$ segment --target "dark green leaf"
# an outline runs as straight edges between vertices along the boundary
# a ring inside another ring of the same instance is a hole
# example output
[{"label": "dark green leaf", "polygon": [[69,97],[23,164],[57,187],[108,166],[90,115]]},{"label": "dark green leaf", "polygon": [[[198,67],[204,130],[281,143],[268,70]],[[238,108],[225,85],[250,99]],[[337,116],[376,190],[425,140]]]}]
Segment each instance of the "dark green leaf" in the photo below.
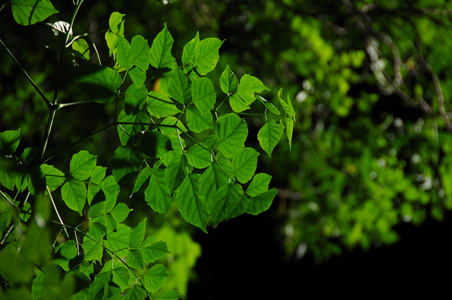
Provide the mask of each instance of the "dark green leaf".
[{"label": "dark green leaf", "polygon": [[16,130],[9,130],[1,132],[0,133],[0,155],[9,155],[13,154],[16,150],[19,144],[20,140],[20,129]]},{"label": "dark green leaf", "polygon": [[93,101],[101,103],[108,103],[114,100],[117,95],[117,91],[121,85],[122,81],[120,75],[114,70],[105,66],[87,64],[79,67],[74,70],[74,80],[81,90]]},{"label": "dark green leaf", "polygon": [[131,84],[127,89],[125,93],[125,109],[126,113],[130,115],[131,114],[135,115],[141,110],[142,110],[145,105],[147,97],[148,92],[145,86],[142,84],[136,85],[138,84]]},{"label": "dark green leaf", "polygon": [[189,104],[192,98],[191,91],[190,79],[184,72],[177,68],[169,72],[165,73],[160,82],[160,90],[167,95],[178,102],[182,104]]}]

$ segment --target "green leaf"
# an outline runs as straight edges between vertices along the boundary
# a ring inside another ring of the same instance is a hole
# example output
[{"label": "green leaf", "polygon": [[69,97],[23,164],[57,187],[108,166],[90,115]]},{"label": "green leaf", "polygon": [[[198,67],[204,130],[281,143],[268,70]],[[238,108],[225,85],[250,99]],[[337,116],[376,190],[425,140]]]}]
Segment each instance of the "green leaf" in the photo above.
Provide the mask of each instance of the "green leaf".
[{"label": "green leaf", "polygon": [[209,110],[207,113],[203,114],[195,107],[189,107],[186,111],[186,119],[187,125],[190,130],[194,132],[199,133],[205,130],[212,129],[213,129],[213,118],[211,113]]},{"label": "green leaf", "polygon": [[122,14],[118,12],[114,12],[110,15],[109,22],[109,30],[105,33],[105,37],[109,51],[109,56],[113,56],[116,57],[116,49],[118,41],[118,37],[120,36],[124,36],[124,25],[125,21],[124,20],[125,14]]},{"label": "green leaf", "polygon": [[144,83],[146,79],[146,72],[142,70],[138,67],[134,67],[128,73],[133,83],[139,85]]},{"label": "green leaf", "polygon": [[142,132],[147,130],[149,126],[142,124],[147,124],[151,123],[151,116],[145,111],[140,111],[135,115],[127,115],[125,110],[121,110],[121,111],[118,117],[118,122],[131,123],[134,124],[122,124],[118,125],[117,129],[120,141],[123,146],[129,144],[129,141],[134,141],[133,137]]},{"label": "green leaf", "polygon": [[[131,228],[123,224],[118,224],[116,231],[113,231],[107,232],[107,238],[105,242],[105,246],[110,250],[116,252],[117,255],[121,257],[126,255],[128,250],[128,245],[129,237],[131,230]],[[125,206],[124,202],[119,204],[124,204]]]},{"label": "green leaf", "polygon": [[184,72],[177,68],[169,72],[165,73],[161,79],[160,84],[160,90],[173,99],[182,104],[189,104],[192,98],[191,91],[190,79],[188,77]]},{"label": "green leaf", "polygon": [[227,158],[231,158],[242,148],[243,148],[248,134],[248,130],[246,122],[237,115],[233,113],[231,113],[220,117],[217,121],[215,125],[215,132],[217,139],[219,148],[222,154]]},{"label": "green leaf", "polygon": [[165,175],[166,183],[171,192],[178,188],[179,186],[185,178],[187,174],[188,170],[188,166],[186,164],[185,157],[179,152],[172,151],[167,155],[171,155],[171,159],[169,161],[165,170]]},{"label": "green leaf", "polygon": [[214,107],[216,100],[216,96],[213,84],[210,79],[205,77],[201,77],[192,81],[192,89],[191,87],[193,101],[197,109],[203,114],[209,113]]},{"label": "green leaf", "polygon": [[127,176],[127,179],[130,179],[139,170],[142,160],[140,152],[138,148],[129,146],[119,146],[115,151],[111,162],[113,170],[113,175],[117,183],[119,183],[121,179]]},{"label": "green leaf", "polygon": [[259,95],[256,95],[256,98],[262,103],[263,103],[268,110],[277,115],[280,115],[280,111],[278,110],[276,106],[275,106],[270,102],[266,100],[266,99]]},{"label": "green leaf", "polygon": [[200,228],[205,232],[207,232],[206,226],[209,216],[207,211],[207,207],[206,203],[199,198],[198,193],[198,185],[200,174],[188,174],[182,183],[177,190],[176,197],[175,199],[178,204],[178,208],[183,218],[188,222]]},{"label": "green leaf", "polygon": [[129,267],[136,269],[143,269],[144,267],[143,255],[142,250],[141,248],[137,249],[129,249],[129,251],[127,253],[127,263]]},{"label": "green leaf", "polygon": [[89,154],[89,151],[83,150],[72,156],[70,163],[70,173],[75,179],[84,180],[88,179],[91,175],[94,168],[96,166],[97,160],[96,156]]},{"label": "green leaf", "polygon": [[40,165],[41,171],[45,176],[46,182],[46,186],[48,187],[50,191],[54,191],[55,190],[63,184],[66,179],[65,174],[53,166],[45,164]]},{"label": "green leaf", "polygon": [[150,64],[154,67],[158,69],[163,68],[174,68],[176,63],[174,58],[171,53],[172,47],[174,41],[170,33],[167,28],[166,23],[165,24],[163,30],[157,35],[152,44],[150,51]]},{"label": "green leaf", "polygon": [[147,271],[144,275],[144,284],[147,290],[151,292],[157,292],[159,289],[163,281],[168,275],[168,274],[166,269],[164,265],[159,264],[155,265]]},{"label": "green leaf", "polygon": [[105,201],[106,203],[105,208],[106,212],[109,212],[114,207],[116,203],[117,197],[120,191],[120,187],[118,183],[117,183],[112,175],[110,175],[103,179],[100,185],[100,187],[103,192],[105,196]]},{"label": "green leaf", "polygon": [[120,66],[126,70],[130,69],[131,68],[132,60],[132,51],[131,46],[127,40],[122,36],[118,36],[116,50],[116,57],[118,62]]},{"label": "green leaf", "polygon": [[140,171],[139,175],[138,175],[133,188],[132,193],[133,194],[139,191],[144,183],[148,180],[152,173],[151,169],[149,167],[145,167]]},{"label": "green leaf", "polygon": [[[117,223],[123,222],[127,217],[132,210],[133,209],[128,208],[126,204],[124,203],[118,203],[115,207],[111,212],[111,214]],[[128,235],[124,238],[128,239]]]},{"label": "green leaf", "polygon": [[204,172],[201,176],[199,180],[199,197],[205,202],[210,201],[215,198],[215,193],[223,186],[228,184],[229,178],[225,173],[217,162],[213,162]]},{"label": "green leaf", "polygon": [[154,243],[152,238],[148,237],[142,246],[143,246],[143,255],[144,263],[147,264],[152,263],[159,259],[163,256],[171,252],[167,251],[167,247],[166,243],[162,241],[155,242]]},{"label": "green leaf", "polygon": [[140,35],[137,35],[132,38],[131,42],[132,58],[132,64],[135,66],[139,67],[141,70],[145,71],[148,69],[150,61],[150,51],[149,47],[148,42],[144,37]]},{"label": "green leaf", "polygon": [[147,103],[147,107],[149,114],[158,118],[172,116],[180,112],[180,111],[171,99],[166,96],[162,93],[156,91],[152,91],[148,93]]},{"label": "green leaf", "polygon": [[295,117],[295,113],[291,102],[288,94],[287,101],[287,102],[282,99],[282,87],[278,92],[278,98],[282,107],[289,118],[293,118]]},{"label": "green leaf", "polygon": [[117,91],[116,90],[120,88],[122,81],[120,75],[114,70],[105,66],[86,64],[88,65],[83,65],[74,69],[73,74],[75,82],[79,87],[92,101],[100,103],[108,103],[114,100],[117,95]]},{"label": "green leaf", "polygon": [[190,41],[183,47],[182,59],[182,63],[184,66],[184,67],[192,63],[195,57],[195,48],[199,41],[199,32],[197,32],[195,37]]},{"label": "green leaf", "polygon": [[103,250],[102,244],[103,238],[101,238],[96,241],[94,241],[84,236],[84,240],[82,246],[83,251],[85,256],[84,255],[84,260],[87,261],[95,261],[102,262],[103,253],[104,249]]},{"label": "green leaf", "polygon": [[265,90],[269,90],[269,88],[264,85],[259,79],[253,76],[246,74],[240,79],[240,83],[239,86],[237,90],[237,93],[244,102],[249,105],[255,101],[255,93],[260,93],[264,91]]},{"label": "green leaf", "polygon": [[137,284],[134,284],[131,289],[129,289],[127,293],[124,297],[124,300],[141,300],[146,298],[146,291]]},{"label": "green leaf", "polygon": [[267,191],[271,180],[272,176],[269,175],[265,173],[259,173],[254,176],[253,179],[248,187],[245,193],[251,197],[254,197]]},{"label": "green leaf", "polygon": [[132,247],[139,247],[142,243],[144,239],[146,230],[146,226],[147,218],[145,217],[138,225],[131,230],[129,237],[129,246]]},{"label": "green leaf", "polygon": [[32,25],[36,23],[44,20],[50,16],[58,12],[49,0],[11,0],[11,6],[13,15],[16,22],[21,25]]},{"label": "green leaf", "polygon": [[87,196],[88,204],[91,205],[91,203],[95,196],[101,188],[100,184],[105,177],[107,168],[106,167],[96,166],[93,170],[93,171],[91,175],[90,180],[88,184],[88,191]]},{"label": "green leaf", "polygon": [[206,38],[196,43],[195,50],[195,54],[193,64],[197,69],[197,72],[201,75],[205,75],[214,69],[219,59],[219,49],[223,42],[217,38]]},{"label": "green leaf", "polygon": [[293,132],[294,124],[294,119],[292,118],[286,118],[286,132],[289,144],[289,148],[291,151],[292,141]]},{"label": "green leaf", "polygon": [[156,300],[177,300],[181,298],[177,291],[170,290],[158,294],[156,298]]},{"label": "green leaf", "polygon": [[201,169],[208,168],[211,164],[212,156],[211,152],[200,145],[199,144],[195,144],[188,149],[187,153],[187,157],[189,164],[196,168]]},{"label": "green leaf", "polygon": [[239,182],[244,183],[248,182],[253,176],[256,170],[257,166],[257,161],[259,154],[257,151],[252,148],[244,148],[236,153],[233,158],[233,174]]},{"label": "green leaf", "polygon": [[221,221],[228,219],[232,217],[239,206],[242,199],[243,193],[241,186],[233,183],[230,183],[219,188],[219,189],[209,201],[209,211],[215,228]]},{"label": "green leaf", "polygon": [[271,120],[264,125],[258,132],[258,139],[261,146],[264,151],[266,151],[270,158],[273,150],[279,141],[283,133],[284,129],[284,125],[280,123],[276,123],[275,121]]},{"label": "green leaf", "polygon": [[20,129],[16,130],[9,130],[1,132],[0,133],[0,154],[3,155],[10,155],[14,153],[17,149],[20,141]]},{"label": "green leaf", "polygon": [[72,48],[78,57],[80,57],[86,60],[90,60],[90,53],[89,46],[85,39],[79,38],[72,43]]},{"label": "green leaf", "polygon": [[247,208],[246,212],[253,215],[257,215],[267,210],[271,206],[272,202],[278,191],[277,189],[272,189],[251,198]]},{"label": "green leaf", "polygon": [[85,203],[86,197],[86,187],[84,183],[78,180],[72,179],[70,181],[66,182],[63,186],[61,190],[61,195],[63,200],[69,208],[80,213],[82,216],[82,211]]},{"label": "green leaf", "polygon": [[112,270],[112,281],[118,285],[122,291],[126,290],[129,286],[129,277],[130,279],[129,270],[125,267],[118,267]]},{"label": "green leaf", "polygon": [[230,70],[229,66],[228,64],[220,77],[220,85],[221,89],[225,94],[230,95],[235,92],[237,91],[238,84],[238,80],[236,75]]},{"label": "green leaf", "polygon": [[167,184],[164,171],[159,169],[157,169],[152,171],[148,186],[145,191],[145,201],[154,211],[165,214],[168,212],[172,204],[173,200],[171,196],[171,192]]},{"label": "green leaf", "polygon": [[136,85],[138,84],[131,84],[127,89],[125,93],[125,110],[127,114],[131,114],[135,115],[141,110],[142,110],[145,105],[148,93],[148,92],[146,88],[143,84]]},{"label": "green leaf", "polygon": [[242,112],[246,110],[250,109],[250,106],[236,93],[229,97],[229,103],[231,107],[231,109],[235,112]]}]

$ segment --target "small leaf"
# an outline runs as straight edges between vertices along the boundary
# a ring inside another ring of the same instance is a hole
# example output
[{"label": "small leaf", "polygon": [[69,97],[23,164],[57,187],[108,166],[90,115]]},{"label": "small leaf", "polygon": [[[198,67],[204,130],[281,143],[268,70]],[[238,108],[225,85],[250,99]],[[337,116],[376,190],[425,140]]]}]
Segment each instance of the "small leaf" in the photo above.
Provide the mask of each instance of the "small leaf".
[{"label": "small leaf", "polygon": [[197,69],[197,72],[201,75],[205,75],[214,69],[219,59],[219,49],[223,42],[217,38],[206,38],[196,43],[195,50],[195,54],[193,64]]},{"label": "small leaf", "polygon": [[[123,222],[127,217],[132,210],[133,209],[128,208],[126,204],[124,203],[118,203],[115,207],[111,212],[111,214],[117,223]],[[125,237],[126,239],[128,238],[126,237]]]},{"label": "small leaf", "polygon": [[218,142],[218,146],[223,155],[227,158],[232,158],[242,147],[243,149],[248,133],[247,123],[234,113],[230,113],[220,117],[217,121],[215,125],[215,131]]},{"label": "small leaf", "polygon": [[187,153],[187,157],[189,164],[196,168],[201,169],[208,168],[211,164],[212,156],[211,152],[207,149],[198,144],[195,144],[188,149]]},{"label": "small leaf", "polygon": [[186,122],[189,129],[194,132],[199,133],[205,130],[212,129],[213,129],[213,118],[211,113],[209,110],[207,113],[203,114],[195,107],[189,107],[186,111]]},{"label": "small leaf", "polygon": [[259,101],[265,105],[265,107],[273,113],[277,115],[280,115],[280,111],[278,110],[276,106],[275,106],[270,102],[266,100],[266,99],[259,95],[256,95],[256,97]]},{"label": "small leaf", "polygon": [[172,46],[174,41],[170,33],[167,28],[166,23],[165,24],[163,30],[157,35],[152,44],[150,51],[150,64],[154,67],[158,69],[163,68],[173,68],[175,65],[175,59],[171,53]]},{"label": "small leaf", "polygon": [[131,79],[134,84],[139,85],[144,84],[144,83],[146,79],[146,72],[142,70],[138,67],[134,67],[129,71],[129,75]]},{"label": "small leaf", "polygon": [[129,270],[125,267],[119,267],[112,270],[113,279],[111,280],[118,285],[122,291],[126,290],[129,286],[129,277],[130,279]]},{"label": "small leaf", "polygon": [[45,164],[40,165],[41,171],[45,176],[46,182],[46,186],[48,187],[50,191],[54,191],[55,190],[59,187],[65,182],[66,178],[64,173],[57,169],[53,166]]},{"label": "small leaf", "polygon": [[248,182],[253,176],[256,170],[257,166],[257,161],[259,154],[257,151],[252,148],[244,148],[236,153],[233,158],[233,174],[239,182],[244,183]]},{"label": "small leaf", "polygon": [[269,175],[265,173],[259,173],[254,176],[253,179],[248,187],[245,193],[251,197],[254,197],[267,191],[272,177]]},{"label": "small leaf", "polygon": [[195,50],[196,46],[199,41],[199,32],[197,32],[195,37],[190,41],[183,47],[182,60],[184,67],[192,63],[194,59],[195,55]]},{"label": "small leaf", "polygon": [[20,129],[16,130],[8,130],[1,132],[0,133],[0,154],[3,155],[10,155],[14,153],[17,149],[20,141]]},{"label": "small leaf", "polygon": [[173,99],[182,104],[189,104],[192,98],[190,80],[184,72],[177,68],[169,72],[165,73],[161,79],[160,84],[160,90]]},{"label": "small leaf", "polygon": [[242,112],[246,110],[250,109],[250,106],[236,93],[229,97],[229,103],[231,107],[231,109],[235,112]]},{"label": "small leaf", "polygon": [[220,77],[220,85],[221,89],[225,94],[229,95],[237,91],[238,84],[238,80],[236,75],[230,70],[229,66],[228,64]]},{"label": "small leaf", "polygon": [[183,218],[188,222],[200,228],[205,232],[207,232],[206,226],[209,216],[207,211],[207,207],[206,203],[199,198],[198,193],[198,185],[200,174],[188,174],[182,183],[179,187],[176,194],[176,199],[175,199],[178,204],[178,208]]},{"label": "small leaf", "polygon": [[158,118],[172,116],[180,112],[180,111],[171,99],[166,96],[162,93],[155,91],[151,91],[148,95],[147,101],[146,101],[149,114]]},{"label": "small leaf", "polygon": [[84,93],[92,100],[99,103],[108,103],[114,100],[117,95],[117,90],[121,85],[122,81],[120,75],[114,70],[105,66],[87,64],[76,68],[73,72],[75,82]]},{"label": "small leaf", "polygon": [[288,116],[289,118],[293,118],[295,117],[295,113],[291,102],[289,97],[288,95],[287,102],[282,99],[282,88],[281,88],[278,93],[278,98],[285,112]]},{"label": "small leaf", "polygon": [[129,289],[127,293],[124,297],[124,300],[141,300],[146,298],[146,292],[142,287],[137,284],[134,284],[131,289]]},{"label": "small leaf", "polygon": [[132,193],[133,194],[139,191],[143,184],[148,180],[152,173],[150,168],[148,167],[144,167],[140,172],[136,180],[133,188]]},{"label": "small leaf", "polygon": [[271,206],[272,202],[278,191],[277,189],[272,189],[251,198],[247,208],[246,212],[253,215],[257,215],[267,210]]},{"label": "small leaf", "polygon": [[206,114],[210,112],[214,107],[216,100],[216,96],[213,84],[210,79],[205,77],[201,77],[192,81],[192,89],[191,87],[193,101],[196,107],[202,114]]},{"label": "small leaf", "polygon": [[86,60],[90,60],[90,55],[89,46],[85,39],[80,38],[80,39],[75,40],[72,44],[72,48],[75,52],[77,56],[82,58]]},{"label": "small leaf", "polygon": [[44,20],[50,16],[58,12],[49,0],[11,0],[11,6],[13,15],[16,22],[21,25],[32,25],[36,23]]},{"label": "small leaf", "polygon": [[240,83],[239,86],[237,90],[237,93],[244,102],[249,105],[255,101],[255,93],[260,93],[264,91],[265,90],[269,90],[269,88],[264,85],[259,79],[253,76],[246,74],[240,79]]},{"label": "small leaf", "polygon": [[61,195],[63,200],[69,208],[80,213],[82,216],[82,212],[86,198],[86,187],[84,183],[78,180],[72,179],[70,181],[66,182],[63,186],[61,190]]},{"label": "small leaf", "polygon": [[159,289],[163,281],[168,275],[166,268],[162,265],[160,264],[156,264],[158,265],[155,265],[147,271],[144,275],[144,284],[147,290],[151,292],[157,292]]},{"label": "small leaf", "polygon": [[293,118],[286,118],[286,132],[289,144],[289,148],[291,151],[292,142],[293,130],[294,126],[294,122]]},{"label": "small leaf", "polygon": [[135,66],[139,67],[142,71],[146,71],[148,69],[150,60],[150,51],[149,47],[148,42],[144,37],[140,35],[137,35],[132,38],[131,42],[132,58],[132,64]]},{"label": "small leaf", "polygon": [[261,146],[263,150],[267,152],[267,153],[271,158],[271,154],[274,148],[279,141],[283,133],[284,129],[284,125],[280,123],[276,123],[274,120],[268,122],[259,130],[258,135],[258,139]]},{"label": "small leaf", "polygon": [[170,208],[172,204],[173,200],[171,196],[171,192],[167,184],[164,171],[158,169],[152,171],[148,186],[145,191],[145,200],[148,205],[155,211],[161,213],[166,214]]},{"label": "small leaf", "polygon": [[80,180],[85,180],[89,178],[95,166],[96,166],[97,160],[96,156],[89,154],[89,151],[83,150],[72,156],[70,163],[70,172],[73,177]]},{"label": "small leaf", "polygon": [[132,60],[132,51],[131,46],[127,40],[122,36],[118,36],[117,44],[116,49],[116,54],[117,60],[120,66],[127,70],[131,68]]},{"label": "small leaf", "polygon": [[149,236],[143,244],[143,255],[144,263],[148,264],[154,262],[170,252],[167,250],[167,246],[165,242],[161,241],[155,242],[153,242],[151,236],[150,238]]},{"label": "small leaf", "polygon": [[145,217],[136,227],[131,230],[129,237],[129,246],[132,247],[139,247],[142,243],[144,239],[146,230],[146,226],[147,218]]}]

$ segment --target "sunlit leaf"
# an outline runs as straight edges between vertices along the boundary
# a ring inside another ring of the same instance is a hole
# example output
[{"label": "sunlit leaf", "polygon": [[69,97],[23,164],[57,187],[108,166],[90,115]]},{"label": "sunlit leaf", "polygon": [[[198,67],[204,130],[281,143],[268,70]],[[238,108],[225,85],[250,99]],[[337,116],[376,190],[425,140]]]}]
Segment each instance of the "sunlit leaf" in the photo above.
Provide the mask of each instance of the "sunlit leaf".
[{"label": "sunlit leaf", "polygon": [[220,85],[221,89],[225,94],[229,95],[237,91],[238,84],[238,80],[236,75],[230,70],[229,66],[228,64],[220,77]]},{"label": "sunlit leaf", "polygon": [[83,150],[72,156],[70,163],[70,172],[73,177],[80,180],[84,180],[88,179],[97,163],[97,157],[93,155],[89,154],[89,151]]},{"label": "sunlit leaf", "polygon": [[214,195],[214,197],[209,198],[209,211],[215,227],[218,223],[231,217],[237,209],[242,199],[243,193],[242,186],[232,183],[221,186]]},{"label": "sunlit leaf", "polygon": [[205,77],[201,77],[192,81],[192,89],[191,87],[193,101],[197,109],[203,114],[209,113],[213,108],[216,101],[216,96],[213,84],[210,79]]},{"label": "sunlit leaf", "polygon": [[154,242],[153,243],[153,239],[149,237],[146,240],[143,244],[143,255],[144,263],[148,264],[152,263],[169,253],[166,243],[162,241]]},{"label": "sunlit leaf", "polygon": [[276,106],[275,106],[270,102],[266,100],[266,99],[259,95],[256,95],[256,98],[262,103],[263,103],[268,110],[277,115],[280,115],[280,111],[278,110]]},{"label": "sunlit leaf", "polygon": [[244,102],[249,105],[255,101],[255,93],[260,93],[266,90],[270,89],[264,85],[259,79],[253,76],[246,74],[240,79],[240,83],[237,90],[237,93]]},{"label": "sunlit leaf", "polygon": [[148,205],[155,211],[165,214],[167,213],[171,206],[173,201],[170,189],[167,184],[164,170],[157,169],[152,171],[152,175],[150,177],[148,186],[145,191],[145,200]]},{"label": "sunlit leaf", "polygon": [[158,34],[154,40],[150,49],[150,64],[154,67],[158,69],[163,68],[173,68],[175,65],[175,58],[171,55],[172,46],[174,41],[170,33],[167,28],[166,23],[165,24],[163,30]]},{"label": "sunlit leaf", "polygon": [[189,107],[186,112],[186,122],[189,129],[194,132],[198,133],[208,129],[213,129],[213,119],[212,115],[209,110],[207,113],[203,114],[195,107]]},{"label": "sunlit leaf", "polygon": [[82,212],[86,199],[86,188],[85,184],[81,181],[73,179],[69,180],[71,181],[66,182],[63,186],[61,190],[61,195],[63,200],[69,208],[80,213],[82,216]]},{"label": "sunlit leaf", "polygon": [[144,284],[147,290],[151,292],[157,292],[159,289],[163,281],[168,275],[168,274],[166,269],[164,265],[159,264],[155,265],[147,271],[144,275]]},{"label": "sunlit leaf", "polygon": [[174,115],[180,112],[180,111],[171,99],[166,96],[162,93],[155,91],[151,91],[148,95],[147,102],[147,108],[150,114],[151,115],[160,118]]},{"label": "sunlit leaf", "polygon": [[272,152],[275,147],[279,141],[283,133],[284,129],[284,125],[280,123],[276,123],[275,121],[271,120],[264,125],[258,132],[258,139],[261,146],[263,150],[267,152],[270,158],[272,153]]},{"label": "sunlit leaf", "polygon": [[272,176],[269,175],[265,173],[259,173],[254,176],[253,179],[248,187],[245,193],[251,197],[254,197],[267,191],[271,180]]},{"label": "sunlit leaf", "polygon": [[195,54],[193,64],[197,69],[197,72],[201,75],[205,75],[214,69],[219,59],[219,49],[223,42],[216,38],[206,38],[196,43],[195,48]]},{"label": "sunlit leaf", "polygon": [[231,113],[220,117],[217,121],[215,125],[215,131],[218,142],[218,146],[224,156],[228,158],[232,157],[243,147],[248,134],[248,130],[246,122],[235,114]]},{"label": "sunlit leaf", "polygon": [[44,20],[50,16],[58,12],[49,0],[11,0],[11,6],[13,15],[16,22],[21,25],[31,25]]},{"label": "sunlit leaf", "polygon": [[160,82],[160,90],[167,95],[178,102],[182,104],[186,104],[190,103],[192,98],[190,80],[184,72],[177,68],[169,72],[165,73]]},{"label": "sunlit leaf", "polygon": [[150,61],[150,51],[149,47],[148,42],[144,37],[140,35],[137,35],[132,38],[131,42],[132,58],[132,65],[139,67],[141,70],[145,71],[148,69]]},{"label": "sunlit leaf", "polygon": [[194,59],[195,55],[195,50],[196,46],[199,41],[199,32],[197,32],[195,37],[190,41],[183,47],[182,60],[183,65],[186,66],[192,63]]},{"label": "sunlit leaf", "polygon": [[187,153],[187,157],[189,164],[196,168],[201,169],[207,168],[211,164],[212,156],[211,152],[207,149],[198,144],[195,144],[188,149]]},{"label": "sunlit leaf", "polygon": [[252,148],[244,148],[236,153],[232,159],[233,165],[233,174],[239,182],[244,183],[248,182],[253,176],[256,170],[257,166],[257,161],[259,154],[257,151]]},{"label": "sunlit leaf", "polygon": [[53,166],[45,164],[40,165],[41,171],[45,176],[46,182],[46,186],[51,190],[49,191],[53,191],[55,190],[63,184],[66,179],[65,174]]}]

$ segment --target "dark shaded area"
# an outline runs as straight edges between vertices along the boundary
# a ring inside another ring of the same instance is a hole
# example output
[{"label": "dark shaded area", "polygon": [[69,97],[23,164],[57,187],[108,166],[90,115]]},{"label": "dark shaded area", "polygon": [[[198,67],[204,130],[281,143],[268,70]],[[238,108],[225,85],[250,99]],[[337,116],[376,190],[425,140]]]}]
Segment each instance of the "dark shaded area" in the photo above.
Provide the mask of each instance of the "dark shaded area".
[{"label": "dark shaded area", "polygon": [[273,212],[268,212],[256,217],[244,216],[224,223],[207,235],[199,233],[196,239],[202,244],[203,254],[197,265],[198,281],[190,285],[187,299],[212,299],[214,294],[216,299],[309,299],[323,297],[334,297],[341,296],[365,298],[372,296],[412,296],[422,291],[431,294],[448,291],[447,272],[452,266],[452,245],[448,239],[452,226],[452,215],[449,211],[442,223],[429,218],[420,228],[409,224],[401,224],[395,228],[400,235],[400,242],[393,245],[387,245],[365,251],[358,249],[346,252],[343,256],[331,258],[327,263],[317,264],[312,256],[307,255],[300,260],[287,260],[281,251],[281,247],[275,239]]}]

